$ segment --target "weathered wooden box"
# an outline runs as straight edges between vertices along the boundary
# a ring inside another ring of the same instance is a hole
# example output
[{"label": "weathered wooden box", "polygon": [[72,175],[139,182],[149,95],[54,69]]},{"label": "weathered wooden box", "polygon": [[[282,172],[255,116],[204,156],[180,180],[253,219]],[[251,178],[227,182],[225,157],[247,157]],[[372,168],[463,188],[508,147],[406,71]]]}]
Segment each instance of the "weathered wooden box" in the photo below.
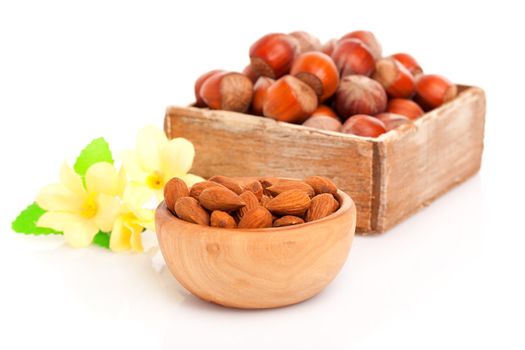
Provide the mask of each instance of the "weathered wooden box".
[{"label": "weathered wooden box", "polygon": [[196,155],[192,172],[207,177],[218,174],[229,176],[273,176],[301,178],[311,175],[320,175],[329,177],[342,189],[351,195],[357,207],[357,228],[360,233],[384,232],[439,196],[476,173],[480,167],[483,145],[485,110],[485,96],[483,90],[475,87],[461,86],[459,95],[455,99],[428,113],[411,124],[404,125],[377,138],[367,138],[326,131],[280,122],[265,118],[230,112],[186,107],[168,107],[165,118],[165,131],[169,138],[185,137],[195,144]]}]

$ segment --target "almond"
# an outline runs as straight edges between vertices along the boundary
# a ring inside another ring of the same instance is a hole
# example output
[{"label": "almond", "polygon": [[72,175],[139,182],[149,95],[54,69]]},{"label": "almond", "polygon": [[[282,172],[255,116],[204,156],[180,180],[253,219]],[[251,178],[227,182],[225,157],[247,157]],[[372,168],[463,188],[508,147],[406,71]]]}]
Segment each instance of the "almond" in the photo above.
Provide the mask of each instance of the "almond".
[{"label": "almond", "polygon": [[259,202],[260,202],[261,206],[262,206],[266,207],[267,203],[272,199],[270,196],[263,194]]},{"label": "almond", "polygon": [[245,204],[245,206],[240,208],[237,212],[237,216],[240,220],[246,212],[250,210],[259,206],[260,206],[259,202],[255,194],[249,191],[247,191],[240,194],[242,195],[239,196],[241,199]]},{"label": "almond", "polygon": [[319,176],[311,176],[307,178],[304,181],[311,186],[314,190],[316,195],[323,193],[331,193],[332,195],[336,195],[337,193],[337,187],[332,181],[325,177]]},{"label": "almond", "polygon": [[272,214],[265,208],[261,206],[252,209],[246,212],[243,216],[239,223],[238,228],[264,228],[272,226]]},{"label": "almond", "polygon": [[180,198],[189,196],[189,190],[185,182],[181,178],[174,177],[165,184],[164,191],[164,199],[167,207],[171,212],[175,212],[175,205],[176,201]]},{"label": "almond", "polygon": [[207,226],[209,225],[209,216],[208,212],[201,207],[196,199],[192,197],[182,197],[177,200],[175,206],[175,212],[177,216],[181,219],[189,222]]},{"label": "almond", "polygon": [[281,181],[281,179],[274,177],[266,177],[259,179],[259,181],[264,189],[265,189]]},{"label": "almond", "polygon": [[311,205],[306,214],[305,220],[308,222],[320,219],[329,215],[336,211],[338,209],[339,205],[338,201],[334,198],[332,194],[328,193],[323,193],[314,197],[311,201]]},{"label": "almond", "polygon": [[207,181],[203,181],[193,185],[190,190],[190,196],[198,200],[201,193],[206,189],[212,187],[225,187],[215,182]]},{"label": "almond", "polygon": [[217,175],[210,178],[209,181],[213,182],[218,183],[229,189],[235,193],[239,195],[243,192],[243,190],[239,183],[235,180],[225,176]]},{"label": "almond", "polygon": [[305,212],[310,206],[311,200],[307,193],[302,190],[298,189],[293,189],[282,192],[268,202],[265,207],[274,214],[277,215],[289,215],[302,216]]},{"label": "almond", "polygon": [[315,193],[313,189],[310,185],[305,182],[296,180],[282,180],[265,189],[267,192],[273,196],[276,196],[286,191],[291,190],[300,190],[307,194],[310,197],[314,197]]},{"label": "almond", "polygon": [[211,187],[206,189],[200,194],[199,199],[200,204],[205,208],[211,211],[216,210],[220,210],[230,212],[238,209],[246,205],[242,200],[237,194],[225,187],[221,186],[219,187]]},{"label": "almond", "polygon": [[260,200],[263,194],[263,188],[260,182],[258,181],[255,181],[251,182],[245,186],[244,187],[244,192],[249,191],[253,193],[254,193],[258,200]]},{"label": "almond", "polygon": [[231,215],[226,212],[218,210],[216,210],[212,212],[210,219],[210,226],[214,227],[225,228],[234,228],[238,225],[237,224],[235,220]]},{"label": "almond", "polygon": [[275,220],[274,219],[273,225],[274,227],[278,227],[294,225],[304,223],[303,219],[299,217],[290,215],[287,215],[282,217]]}]

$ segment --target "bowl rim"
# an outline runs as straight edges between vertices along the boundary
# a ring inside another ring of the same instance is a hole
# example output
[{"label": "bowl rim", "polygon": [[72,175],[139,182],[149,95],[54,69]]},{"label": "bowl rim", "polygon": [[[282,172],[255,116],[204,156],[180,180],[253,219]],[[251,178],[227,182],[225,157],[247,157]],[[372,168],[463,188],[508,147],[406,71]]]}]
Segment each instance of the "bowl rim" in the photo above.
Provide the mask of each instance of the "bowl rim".
[{"label": "bowl rim", "polygon": [[231,228],[225,228],[206,226],[193,223],[180,219],[173,214],[167,207],[164,200],[159,204],[156,210],[156,213],[161,214],[172,221],[176,222],[181,225],[189,225],[194,228],[208,232],[216,232],[218,231],[222,233],[231,232],[238,233],[242,232],[251,233],[266,233],[287,232],[310,227],[320,223],[332,220],[344,214],[355,206],[355,204],[350,196],[344,192],[338,189],[336,195],[340,203],[340,207],[333,213],[320,219],[314,221],[293,225],[278,227],[256,228],[249,229]]}]

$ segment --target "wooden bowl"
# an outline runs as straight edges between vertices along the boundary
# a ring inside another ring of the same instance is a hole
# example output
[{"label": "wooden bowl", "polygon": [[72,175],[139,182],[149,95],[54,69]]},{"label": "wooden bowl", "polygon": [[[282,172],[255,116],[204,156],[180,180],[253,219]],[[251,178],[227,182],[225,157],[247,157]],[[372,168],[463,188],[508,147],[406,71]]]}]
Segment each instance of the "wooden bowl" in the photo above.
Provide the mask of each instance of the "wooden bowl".
[{"label": "wooden bowl", "polygon": [[340,270],[347,258],[354,235],[356,223],[356,208],[351,198],[342,191],[338,191],[337,198],[341,204],[340,208],[334,213],[320,220],[299,225],[275,228],[255,229],[228,229],[208,227],[187,222],[179,219],[168,210],[163,201],[156,210],[156,229],[159,245],[168,267],[177,280],[193,294],[204,300],[229,307],[242,308],[273,308],[297,303],[313,297],[331,282]]}]

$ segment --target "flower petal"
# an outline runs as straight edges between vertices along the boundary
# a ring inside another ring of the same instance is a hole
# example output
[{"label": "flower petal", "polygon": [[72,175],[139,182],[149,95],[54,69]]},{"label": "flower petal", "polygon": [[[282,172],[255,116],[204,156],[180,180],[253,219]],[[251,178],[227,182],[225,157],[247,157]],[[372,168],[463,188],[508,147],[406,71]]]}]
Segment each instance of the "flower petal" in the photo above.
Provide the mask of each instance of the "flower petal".
[{"label": "flower petal", "polygon": [[97,203],[97,210],[95,216],[91,219],[95,224],[101,231],[108,232],[111,230],[118,215],[120,210],[120,201],[115,197],[104,194],[100,194],[96,199]]},{"label": "flower petal", "polygon": [[89,246],[92,242],[94,237],[99,231],[94,223],[87,220],[82,220],[69,224],[64,230],[64,237],[69,244],[74,247],[84,247]]},{"label": "flower petal", "polygon": [[78,195],[69,190],[64,184],[51,184],[41,189],[36,199],[37,204],[42,208],[48,211],[80,212],[81,211],[85,196]]},{"label": "flower petal", "polygon": [[125,219],[130,217],[122,215],[115,222],[110,238],[110,249],[118,252],[125,251],[130,249],[135,252],[142,252],[143,248],[141,238],[141,233],[143,230],[142,226]]},{"label": "flower petal", "polygon": [[161,129],[155,126],[148,126],[138,131],[137,137],[136,152],[138,161],[141,167],[145,172],[150,173],[157,171],[159,171],[161,162],[160,155],[161,151],[167,143],[167,137]]},{"label": "flower petal", "polygon": [[124,151],[119,155],[122,161],[123,167],[128,175],[132,181],[144,184],[148,175],[148,173],[143,170],[140,165],[137,158],[136,152],[130,151]]},{"label": "flower petal", "polygon": [[118,196],[120,196],[122,198],[126,188],[127,184],[127,175],[124,167],[121,167],[118,174]]},{"label": "flower petal", "polygon": [[43,214],[38,220],[36,224],[37,226],[51,228],[58,231],[65,231],[66,227],[79,221],[83,219],[78,216],[70,213],[50,211]]},{"label": "flower petal", "polygon": [[110,195],[117,195],[119,190],[119,177],[115,168],[113,165],[107,162],[100,162],[94,164],[88,168],[85,178],[86,180],[86,187],[89,193],[104,193]]},{"label": "flower petal", "polygon": [[144,228],[139,225],[129,222],[125,222],[125,225],[131,233],[130,242],[131,248],[133,252],[142,252],[143,250],[142,239],[141,234]]},{"label": "flower petal", "polygon": [[147,228],[153,227],[154,215],[154,210],[145,208],[144,206],[152,201],[153,197],[153,193],[151,190],[135,184],[131,184],[126,189],[123,200],[123,205],[121,213],[126,214],[130,214],[127,220],[130,221],[129,218],[133,218],[133,222]]},{"label": "flower petal", "polygon": [[120,216],[115,222],[110,236],[110,241],[109,246],[111,250],[118,252],[125,251],[130,249],[130,242],[131,232],[123,225],[123,221]]},{"label": "flower petal", "polygon": [[82,197],[86,192],[82,183],[82,179],[65,161],[61,168],[60,173],[60,180],[62,184],[66,187],[72,192]]},{"label": "flower petal", "polygon": [[135,223],[145,228],[154,232],[155,231],[154,218],[154,210],[148,209],[139,208],[135,208],[132,212],[132,213],[135,217],[134,223]]},{"label": "flower petal", "polygon": [[192,174],[187,174],[181,177],[184,181],[188,187],[190,187],[199,182],[205,181],[205,179],[199,176]]},{"label": "flower petal", "polygon": [[154,194],[152,190],[143,186],[139,185],[135,183],[132,183],[127,186],[123,196],[123,200],[126,205],[133,207],[142,207],[146,203],[151,200]]},{"label": "flower petal", "polygon": [[193,144],[185,138],[176,138],[169,141],[166,146],[162,149],[161,158],[161,164],[162,168],[161,171],[165,182],[169,181],[172,178],[178,176],[180,177],[189,172],[191,168],[195,154],[195,150]]}]

